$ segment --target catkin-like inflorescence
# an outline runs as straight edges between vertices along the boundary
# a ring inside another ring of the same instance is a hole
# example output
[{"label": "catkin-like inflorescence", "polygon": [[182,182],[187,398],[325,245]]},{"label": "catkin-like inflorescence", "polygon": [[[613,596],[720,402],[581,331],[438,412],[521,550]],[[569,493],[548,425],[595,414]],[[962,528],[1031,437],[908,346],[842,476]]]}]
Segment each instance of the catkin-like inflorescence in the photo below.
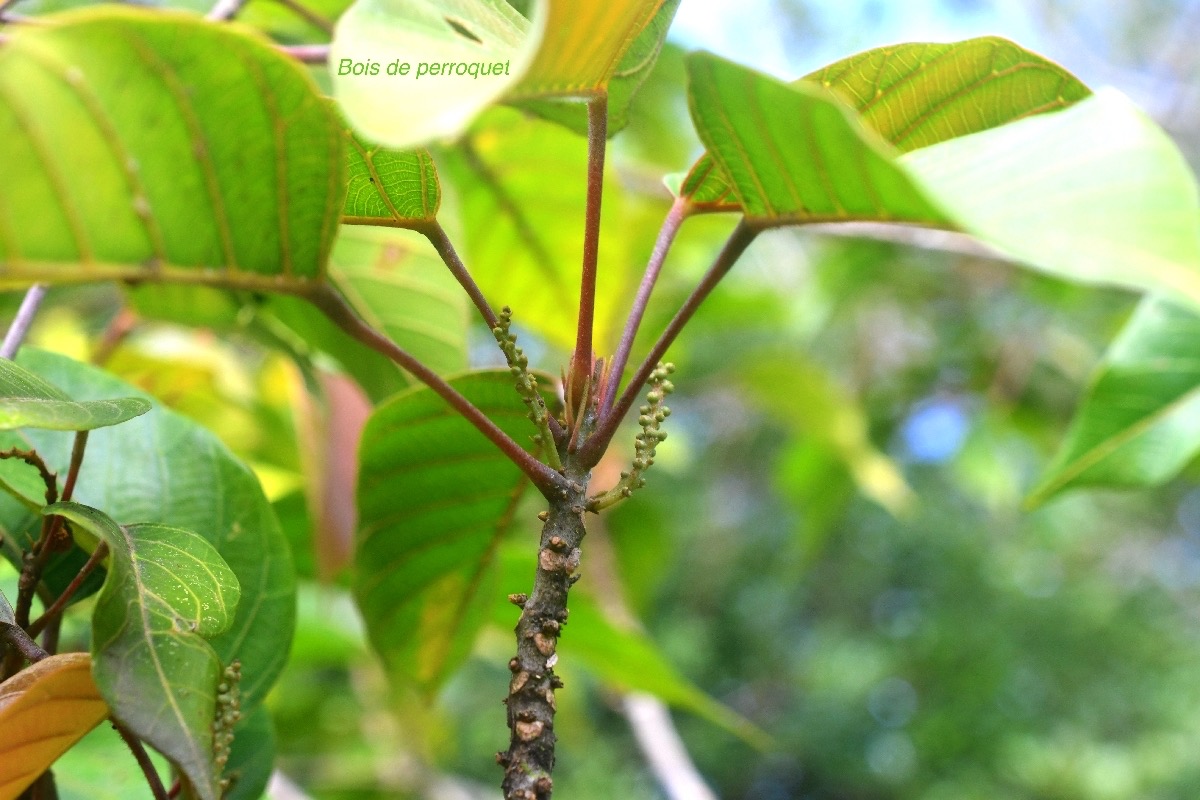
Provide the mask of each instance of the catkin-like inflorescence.
[{"label": "catkin-like inflorescence", "polygon": [[631,470],[621,473],[621,479],[616,486],[606,492],[589,498],[588,510],[595,512],[610,506],[631,495],[633,491],[645,485],[644,473],[653,465],[658,444],[667,438],[667,433],[661,429],[661,425],[671,412],[664,402],[667,395],[674,391],[674,386],[668,377],[675,371],[674,364],[660,362],[648,379],[650,390],[647,396],[647,403],[640,407],[638,421],[642,431],[635,437],[635,452]]},{"label": "catkin-like inflorescence", "polygon": [[533,440],[541,445],[550,467],[561,470],[562,466],[557,450],[556,443],[550,428],[550,415],[538,387],[537,379],[528,369],[528,359],[516,342],[516,336],[511,333],[512,310],[506,305],[497,316],[498,325],[491,330],[505,357],[514,378],[516,390],[529,410],[528,417],[538,429],[538,433]]},{"label": "catkin-like inflorescence", "polygon": [[[240,661],[235,660],[225,669],[217,689],[216,703],[213,727],[213,738],[214,760],[218,775],[222,775],[229,758],[234,736],[234,729],[241,716],[240,707],[240,691],[241,669]],[[223,777],[221,784],[223,793],[228,787],[228,779]]]}]

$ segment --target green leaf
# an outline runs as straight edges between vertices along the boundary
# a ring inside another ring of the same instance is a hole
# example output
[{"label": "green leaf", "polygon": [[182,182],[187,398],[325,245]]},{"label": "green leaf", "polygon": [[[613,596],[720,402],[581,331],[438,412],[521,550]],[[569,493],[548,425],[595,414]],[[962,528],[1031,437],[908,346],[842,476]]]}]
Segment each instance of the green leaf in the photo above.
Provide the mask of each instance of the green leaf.
[{"label": "green leaf", "polygon": [[[368,140],[403,150],[460,133],[480,111],[499,99],[517,82],[532,61],[541,40],[545,11],[535,12],[533,25],[502,0],[357,0],[337,23],[329,60],[335,98],[355,130]],[[441,74],[443,64],[463,65],[464,73],[474,64],[474,74]],[[354,75],[355,64],[377,66],[376,72]],[[390,65],[402,70],[401,63],[409,66],[409,72],[388,74]],[[544,8],[545,0],[539,0],[538,9]],[[489,74],[481,74],[485,64]]]},{"label": "green leaf", "polygon": [[[91,433],[74,498],[115,518],[163,524],[195,531],[210,542],[236,575],[243,594],[231,629],[209,641],[224,665],[238,658],[242,663],[241,697],[244,712],[261,701],[284,665],[294,625],[295,579],[287,543],[254,475],[211,433],[183,416],[155,405],[149,413],[125,424]],[[23,366],[59,386],[71,396],[88,399],[118,394],[145,395],[105,372],[57,355],[23,346],[18,361]],[[3,444],[36,449],[52,469],[64,476],[71,456],[71,436],[58,432],[29,429],[0,435]],[[0,534],[18,546],[29,546],[41,520],[8,495],[0,495]],[[43,580],[52,595],[61,592],[87,558],[77,547],[53,560]],[[96,585],[90,584],[75,597],[86,596]]]},{"label": "green leaf", "polygon": [[[749,221],[767,226],[826,221],[872,220],[941,223],[949,221],[896,162],[894,149],[857,120],[848,108],[826,89],[803,82],[790,85],[703,52],[688,57],[691,111],[698,131],[717,167],[731,181],[733,193]],[[684,194],[691,193],[698,174],[694,172],[683,185]],[[710,202],[706,193],[700,202]]]},{"label": "green leaf", "polygon": [[441,198],[437,172],[431,156],[427,150],[397,151],[364,142],[347,130],[349,146],[347,150],[349,183],[343,213],[344,221],[354,224],[383,225],[410,227],[423,222],[432,222],[437,215]]},{"label": "green leaf", "polygon": [[256,36],[179,13],[107,7],[62,14],[53,25],[19,26],[0,53],[0,162],[6,165],[0,192],[0,282],[133,279],[204,283],[259,289],[298,287],[321,276],[341,208],[344,165],[342,127],[302,67]]},{"label": "green leaf", "polygon": [[659,650],[645,634],[634,630],[619,628],[608,621],[590,598],[577,594],[571,597],[570,624],[560,646],[562,659],[579,659],[588,670],[622,690],[649,693],[671,705],[688,710],[735,735],[760,750],[769,750],[772,746],[771,738],[751,722],[710,697],[683,676],[664,658]]},{"label": "green leaf", "polygon": [[276,745],[274,729],[270,713],[266,707],[261,705],[238,723],[229,759],[226,765],[224,777],[231,781],[229,790],[222,796],[222,800],[259,800],[264,794],[274,768]]},{"label": "green leaf", "polygon": [[70,502],[48,506],[43,513],[61,516],[108,544],[110,550],[108,575],[93,612],[92,627],[93,675],[114,716],[179,767],[201,800],[217,800],[221,793],[213,762],[213,721],[222,663],[206,640],[229,629],[240,595],[237,578],[210,543],[192,531],[153,524],[119,525],[97,509]]},{"label": "green leaf", "polygon": [[[1089,89],[1061,67],[1000,37],[983,37],[950,44],[910,43],[872,49],[833,63],[790,84],[821,85],[859,113],[859,121],[903,152],[1005,124],[1031,115],[1063,107],[1088,95]],[[738,210],[728,180],[706,152],[686,176],[671,176],[668,183],[674,194],[687,194],[699,211]]]},{"label": "green leaf", "polygon": [[959,228],[990,244],[1011,259],[1067,279],[1162,293],[1200,306],[1200,202],[1195,179],[1182,155],[1167,135],[1125,97],[1114,91],[1103,91],[1061,112],[1032,118],[909,153],[900,162],[941,206],[951,213]]},{"label": "green leaf", "polygon": [[[393,672],[429,691],[433,690],[466,658],[496,596],[496,549],[507,532],[527,482],[520,470],[430,390],[423,386],[408,390],[376,409],[362,434],[358,494],[360,520],[354,589],[372,644]],[[507,369],[466,373],[450,381],[452,385],[517,441],[528,441],[534,431]]]},{"label": "green leaf", "polygon": [[1089,388],[1060,449],[1028,502],[1038,504],[1066,489],[1083,486],[1152,486],[1174,477],[1200,450],[1200,317],[1193,311],[1148,297],[1142,304],[1113,344],[1092,377]]},{"label": "green leaf", "polygon": [[108,400],[76,402],[56,387],[8,359],[0,358],[0,430],[28,427],[56,430],[81,431],[116,425],[148,412],[151,407],[149,402],[141,398],[129,397]]},{"label": "green leaf", "polygon": [[[613,137],[628,124],[630,106],[634,96],[654,67],[672,21],[679,6],[680,0],[665,0],[642,30],[621,59],[607,86],[607,136]],[[515,103],[518,107],[563,125],[580,134],[586,135],[588,128],[586,103],[577,100],[571,101],[539,99]]]}]

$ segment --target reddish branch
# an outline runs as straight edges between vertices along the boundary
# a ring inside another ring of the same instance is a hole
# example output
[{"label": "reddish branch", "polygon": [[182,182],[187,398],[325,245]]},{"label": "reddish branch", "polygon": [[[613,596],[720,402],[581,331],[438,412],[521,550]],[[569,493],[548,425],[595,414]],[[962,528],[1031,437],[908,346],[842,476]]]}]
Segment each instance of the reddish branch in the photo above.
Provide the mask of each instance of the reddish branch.
[{"label": "reddish branch", "polygon": [[593,361],[593,329],[603,183],[603,175],[607,136],[607,96],[602,94],[588,101],[588,148],[587,193],[579,307],[575,350],[569,372],[568,403],[578,407],[582,399],[583,383],[592,373]]}]

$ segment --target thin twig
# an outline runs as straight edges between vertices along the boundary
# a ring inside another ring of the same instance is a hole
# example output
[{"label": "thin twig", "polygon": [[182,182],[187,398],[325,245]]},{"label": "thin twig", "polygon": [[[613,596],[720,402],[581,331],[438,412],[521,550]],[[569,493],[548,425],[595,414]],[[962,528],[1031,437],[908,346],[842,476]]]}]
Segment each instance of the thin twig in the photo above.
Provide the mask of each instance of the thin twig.
[{"label": "thin twig", "polygon": [[46,284],[34,284],[27,291],[20,305],[16,315],[8,330],[0,347],[0,357],[8,359],[14,358],[28,331],[45,296],[47,289]]},{"label": "thin twig", "polygon": [[416,229],[428,239],[452,274],[470,298],[488,326],[489,330],[497,328],[498,323],[497,316],[491,307],[459,256],[441,224],[435,220]]},{"label": "thin twig", "polygon": [[12,645],[25,659],[31,662],[36,662],[48,657],[48,653],[43,649],[18,625],[0,623],[0,638]]},{"label": "thin twig", "polygon": [[51,606],[45,610],[41,616],[30,624],[28,631],[30,636],[35,637],[45,628],[48,623],[59,615],[79,588],[87,578],[108,554],[108,547],[106,543],[100,542],[84,565]]},{"label": "thin twig", "polygon": [[365,323],[336,291],[327,285],[323,285],[304,296],[343,330],[357,340],[392,360],[434,391],[491,441],[528,476],[545,497],[560,496],[566,486],[565,478],[535,458],[505,433],[480,410],[437,374],[387,337]]},{"label": "thin twig", "polygon": [[329,57],[330,49],[329,45],[311,44],[305,45],[283,45],[277,46],[278,50],[304,63],[318,64],[326,63]]},{"label": "thin twig", "polygon": [[606,411],[595,432],[580,447],[581,463],[594,464],[599,460],[621,421],[636,401],[643,386],[680,332],[698,308],[754,239],[759,232],[742,221],[735,229],[699,285],[693,290],[645,358],[619,399],[612,408]]},{"label": "thin twig", "polygon": [[206,16],[207,19],[213,21],[225,21],[232,20],[242,9],[249,0],[218,0]]},{"label": "thin twig", "polygon": [[609,379],[600,408],[605,411],[611,407],[639,327],[644,315],[649,299],[675,237],[687,214],[688,202],[685,198],[677,198],[666,216],[632,305],[617,348],[610,365]]},{"label": "thin twig", "polygon": [[584,379],[592,374],[594,312],[598,261],[604,164],[607,141],[607,95],[601,94],[588,101],[588,148],[587,195],[578,318],[575,350],[570,370],[568,389],[574,396],[568,398],[568,402],[578,408],[583,399],[580,394]]},{"label": "thin twig", "polygon": [[167,791],[141,740],[130,730],[114,719],[110,718],[113,726],[129,748],[142,771],[155,800],[169,800]]}]

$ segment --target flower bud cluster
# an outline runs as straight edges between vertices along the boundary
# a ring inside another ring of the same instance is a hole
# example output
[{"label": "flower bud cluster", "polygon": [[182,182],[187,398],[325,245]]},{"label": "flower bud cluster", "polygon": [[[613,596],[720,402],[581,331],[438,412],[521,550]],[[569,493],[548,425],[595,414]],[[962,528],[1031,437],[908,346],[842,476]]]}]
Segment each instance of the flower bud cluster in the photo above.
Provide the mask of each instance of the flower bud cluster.
[{"label": "flower bud cluster", "polygon": [[538,434],[533,437],[535,442],[541,445],[549,466],[555,469],[562,469],[555,441],[550,428],[550,415],[543,398],[538,389],[537,379],[528,369],[528,359],[516,342],[516,337],[510,330],[513,312],[506,305],[497,317],[498,325],[491,330],[505,357],[515,381],[516,390],[529,410],[528,417],[538,429]]}]

